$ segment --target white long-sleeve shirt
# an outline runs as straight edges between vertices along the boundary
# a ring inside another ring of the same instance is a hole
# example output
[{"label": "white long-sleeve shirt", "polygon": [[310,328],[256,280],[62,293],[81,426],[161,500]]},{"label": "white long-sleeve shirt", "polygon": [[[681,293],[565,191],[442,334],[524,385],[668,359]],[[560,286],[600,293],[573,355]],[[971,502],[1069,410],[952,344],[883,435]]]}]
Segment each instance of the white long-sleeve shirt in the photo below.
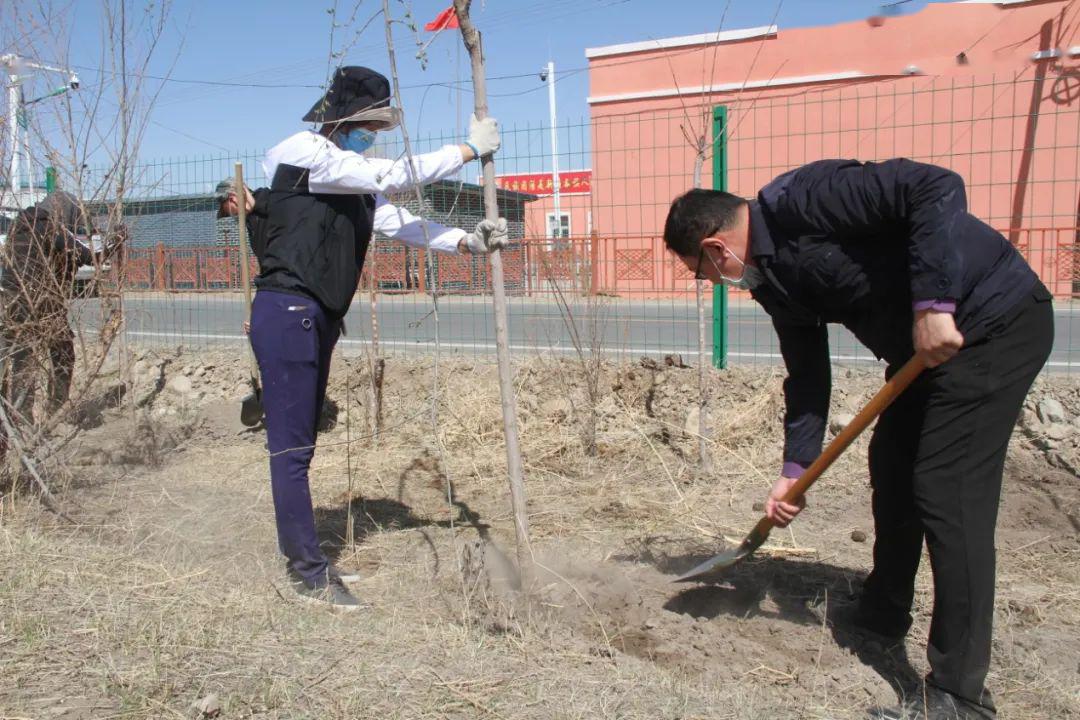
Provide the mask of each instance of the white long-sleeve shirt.
[{"label": "white long-sleeve shirt", "polygon": [[414,156],[411,164],[407,159],[393,160],[366,157],[357,153],[341,149],[325,137],[312,131],[302,131],[291,136],[269,150],[262,164],[266,178],[272,179],[279,165],[284,164],[307,169],[309,192],[325,194],[371,194],[376,196],[374,230],[411,246],[449,253],[457,253],[459,240],[465,235],[465,231],[418,218],[405,209],[391,204],[384,195],[431,183],[454,174],[465,164],[460,148],[451,145],[432,152]]}]

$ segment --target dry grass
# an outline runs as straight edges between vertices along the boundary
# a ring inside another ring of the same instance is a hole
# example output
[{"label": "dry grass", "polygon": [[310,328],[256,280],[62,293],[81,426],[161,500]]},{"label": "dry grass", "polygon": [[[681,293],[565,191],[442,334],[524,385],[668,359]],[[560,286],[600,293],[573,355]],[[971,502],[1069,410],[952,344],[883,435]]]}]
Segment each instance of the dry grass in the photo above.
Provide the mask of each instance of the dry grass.
[{"label": "dry grass", "polygon": [[[231,432],[232,404],[203,406],[203,422],[158,467],[98,465],[62,498],[82,525],[67,527],[21,503],[0,517],[0,716],[87,718],[195,717],[190,703],[216,692],[225,717],[308,718],[856,718],[870,705],[896,701],[886,676],[905,650],[873,648],[833,633],[808,617],[804,606],[814,595],[842,595],[868,566],[870,545],[850,541],[851,529],[870,530],[863,440],[815,487],[812,508],[791,534],[776,534],[769,551],[716,588],[671,586],[671,575],[749,528],[779,459],[779,373],[744,368],[716,376],[716,476],[696,475],[696,438],[682,428],[696,393],[696,371],[635,366],[604,367],[596,457],[586,456],[563,393],[574,390],[574,365],[551,360],[518,368],[519,406],[535,548],[542,571],[537,586],[514,592],[499,557],[514,556],[495,377],[492,367],[457,361],[444,365],[440,434],[449,467],[443,467],[427,421],[430,379],[426,365],[392,358],[386,368],[383,436],[377,451],[346,434],[344,418],[320,437],[312,487],[328,552],[366,576],[354,589],[367,605],[359,614],[341,616],[295,603],[284,585],[275,542],[262,436]],[[1002,517],[997,647],[991,681],[1005,718],[1072,717],[1078,701],[1080,542],[1045,493],[1075,508],[1075,483],[1018,442]],[[921,573],[917,624],[905,649],[916,674],[924,670],[922,643],[928,622],[929,576]],[[878,378],[856,373],[837,378],[836,407],[849,412],[874,390]],[[364,363],[338,360],[329,396],[344,405],[346,379],[365,388]],[[114,417],[86,442],[132,444],[129,425]],[[355,547],[344,546],[349,449],[354,476]],[[445,478],[453,479],[455,508],[447,509]],[[364,408],[353,407],[352,431],[363,426]]]}]

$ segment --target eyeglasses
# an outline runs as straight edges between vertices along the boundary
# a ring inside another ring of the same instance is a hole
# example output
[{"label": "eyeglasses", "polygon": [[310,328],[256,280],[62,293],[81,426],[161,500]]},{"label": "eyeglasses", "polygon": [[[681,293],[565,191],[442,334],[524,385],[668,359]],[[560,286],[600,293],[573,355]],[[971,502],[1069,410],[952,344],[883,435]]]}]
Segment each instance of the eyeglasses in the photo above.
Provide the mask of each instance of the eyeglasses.
[{"label": "eyeglasses", "polygon": [[702,273],[702,268],[704,257],[705,248],[704,243],[699,243],[699,252],[694,277],[695,280],[704,280],[708,278]]}]

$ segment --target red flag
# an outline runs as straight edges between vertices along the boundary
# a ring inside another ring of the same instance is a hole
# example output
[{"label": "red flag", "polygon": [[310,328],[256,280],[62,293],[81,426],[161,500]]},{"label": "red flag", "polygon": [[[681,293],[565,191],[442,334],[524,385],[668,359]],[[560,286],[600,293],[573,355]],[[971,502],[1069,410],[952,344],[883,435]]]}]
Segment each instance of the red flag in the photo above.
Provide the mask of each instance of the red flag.
[{"label": "red flag", "polygon": [[445,29],[457,29],[460,27],[454,6],[452,6],[439,13],[437,17],[431,22],[427,23],[424,28],[427,31],[439,31]]}]

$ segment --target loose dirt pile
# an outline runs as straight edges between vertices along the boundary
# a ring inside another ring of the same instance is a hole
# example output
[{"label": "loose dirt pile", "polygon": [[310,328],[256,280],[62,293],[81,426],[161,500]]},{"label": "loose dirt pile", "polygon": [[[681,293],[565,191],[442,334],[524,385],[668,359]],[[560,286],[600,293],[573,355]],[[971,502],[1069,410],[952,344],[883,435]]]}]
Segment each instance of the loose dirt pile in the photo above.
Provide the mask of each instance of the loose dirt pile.
[{"label": "loose dirt pile", "polygon": [[[0,520],[0,714],[31,717],[522,718],[853,718],[915,689],[922,672],[931,598],[928,562],[920,573],[915,626],[906,644],[888,648],[822,625],[808,605],[847,599],[868,569],[873,538],[863,437],[816,486],[804,517],[716,585],[682,586],[670,580],[752,527],[781,458],[781,370],[744,367],[712,374],[714,473],[696,471],[696,370],[662,362],[602,367],[601,402],[591,408],[578,364],[537,358],[517,367],[516,378],[537,577],[517,587],[496,374],[491,365],[443,359],[436,399],[429,363],[393,358],[386,365],[381,439],[373,443],[366,360],[337,357],[312,477],[317,519],[328,555],[365,576],[353,589],[368,605],[358,614],[339,616],[293,602],[277,558],[263,434],[239,427],[239,398],[247,392],[245,364],[227,355],[143,352],[133,360],[121,403],[102,401],[83,414],[71,454],[77,480],[60,495],[80,525],[72,527],[9,499]],[[999,571],[995,657],[990,680],[1005,718],[1076,718],[1080,689],[1080,383],[1047,375],[1033,391],[1010,450],[998,535]],[[879,372],[838,369],[833,398],[833,433],[881,386]],[[597,452],[587,456],[583,432],[595,410]],[[432,431],[433,399],[440,429]]]}]

